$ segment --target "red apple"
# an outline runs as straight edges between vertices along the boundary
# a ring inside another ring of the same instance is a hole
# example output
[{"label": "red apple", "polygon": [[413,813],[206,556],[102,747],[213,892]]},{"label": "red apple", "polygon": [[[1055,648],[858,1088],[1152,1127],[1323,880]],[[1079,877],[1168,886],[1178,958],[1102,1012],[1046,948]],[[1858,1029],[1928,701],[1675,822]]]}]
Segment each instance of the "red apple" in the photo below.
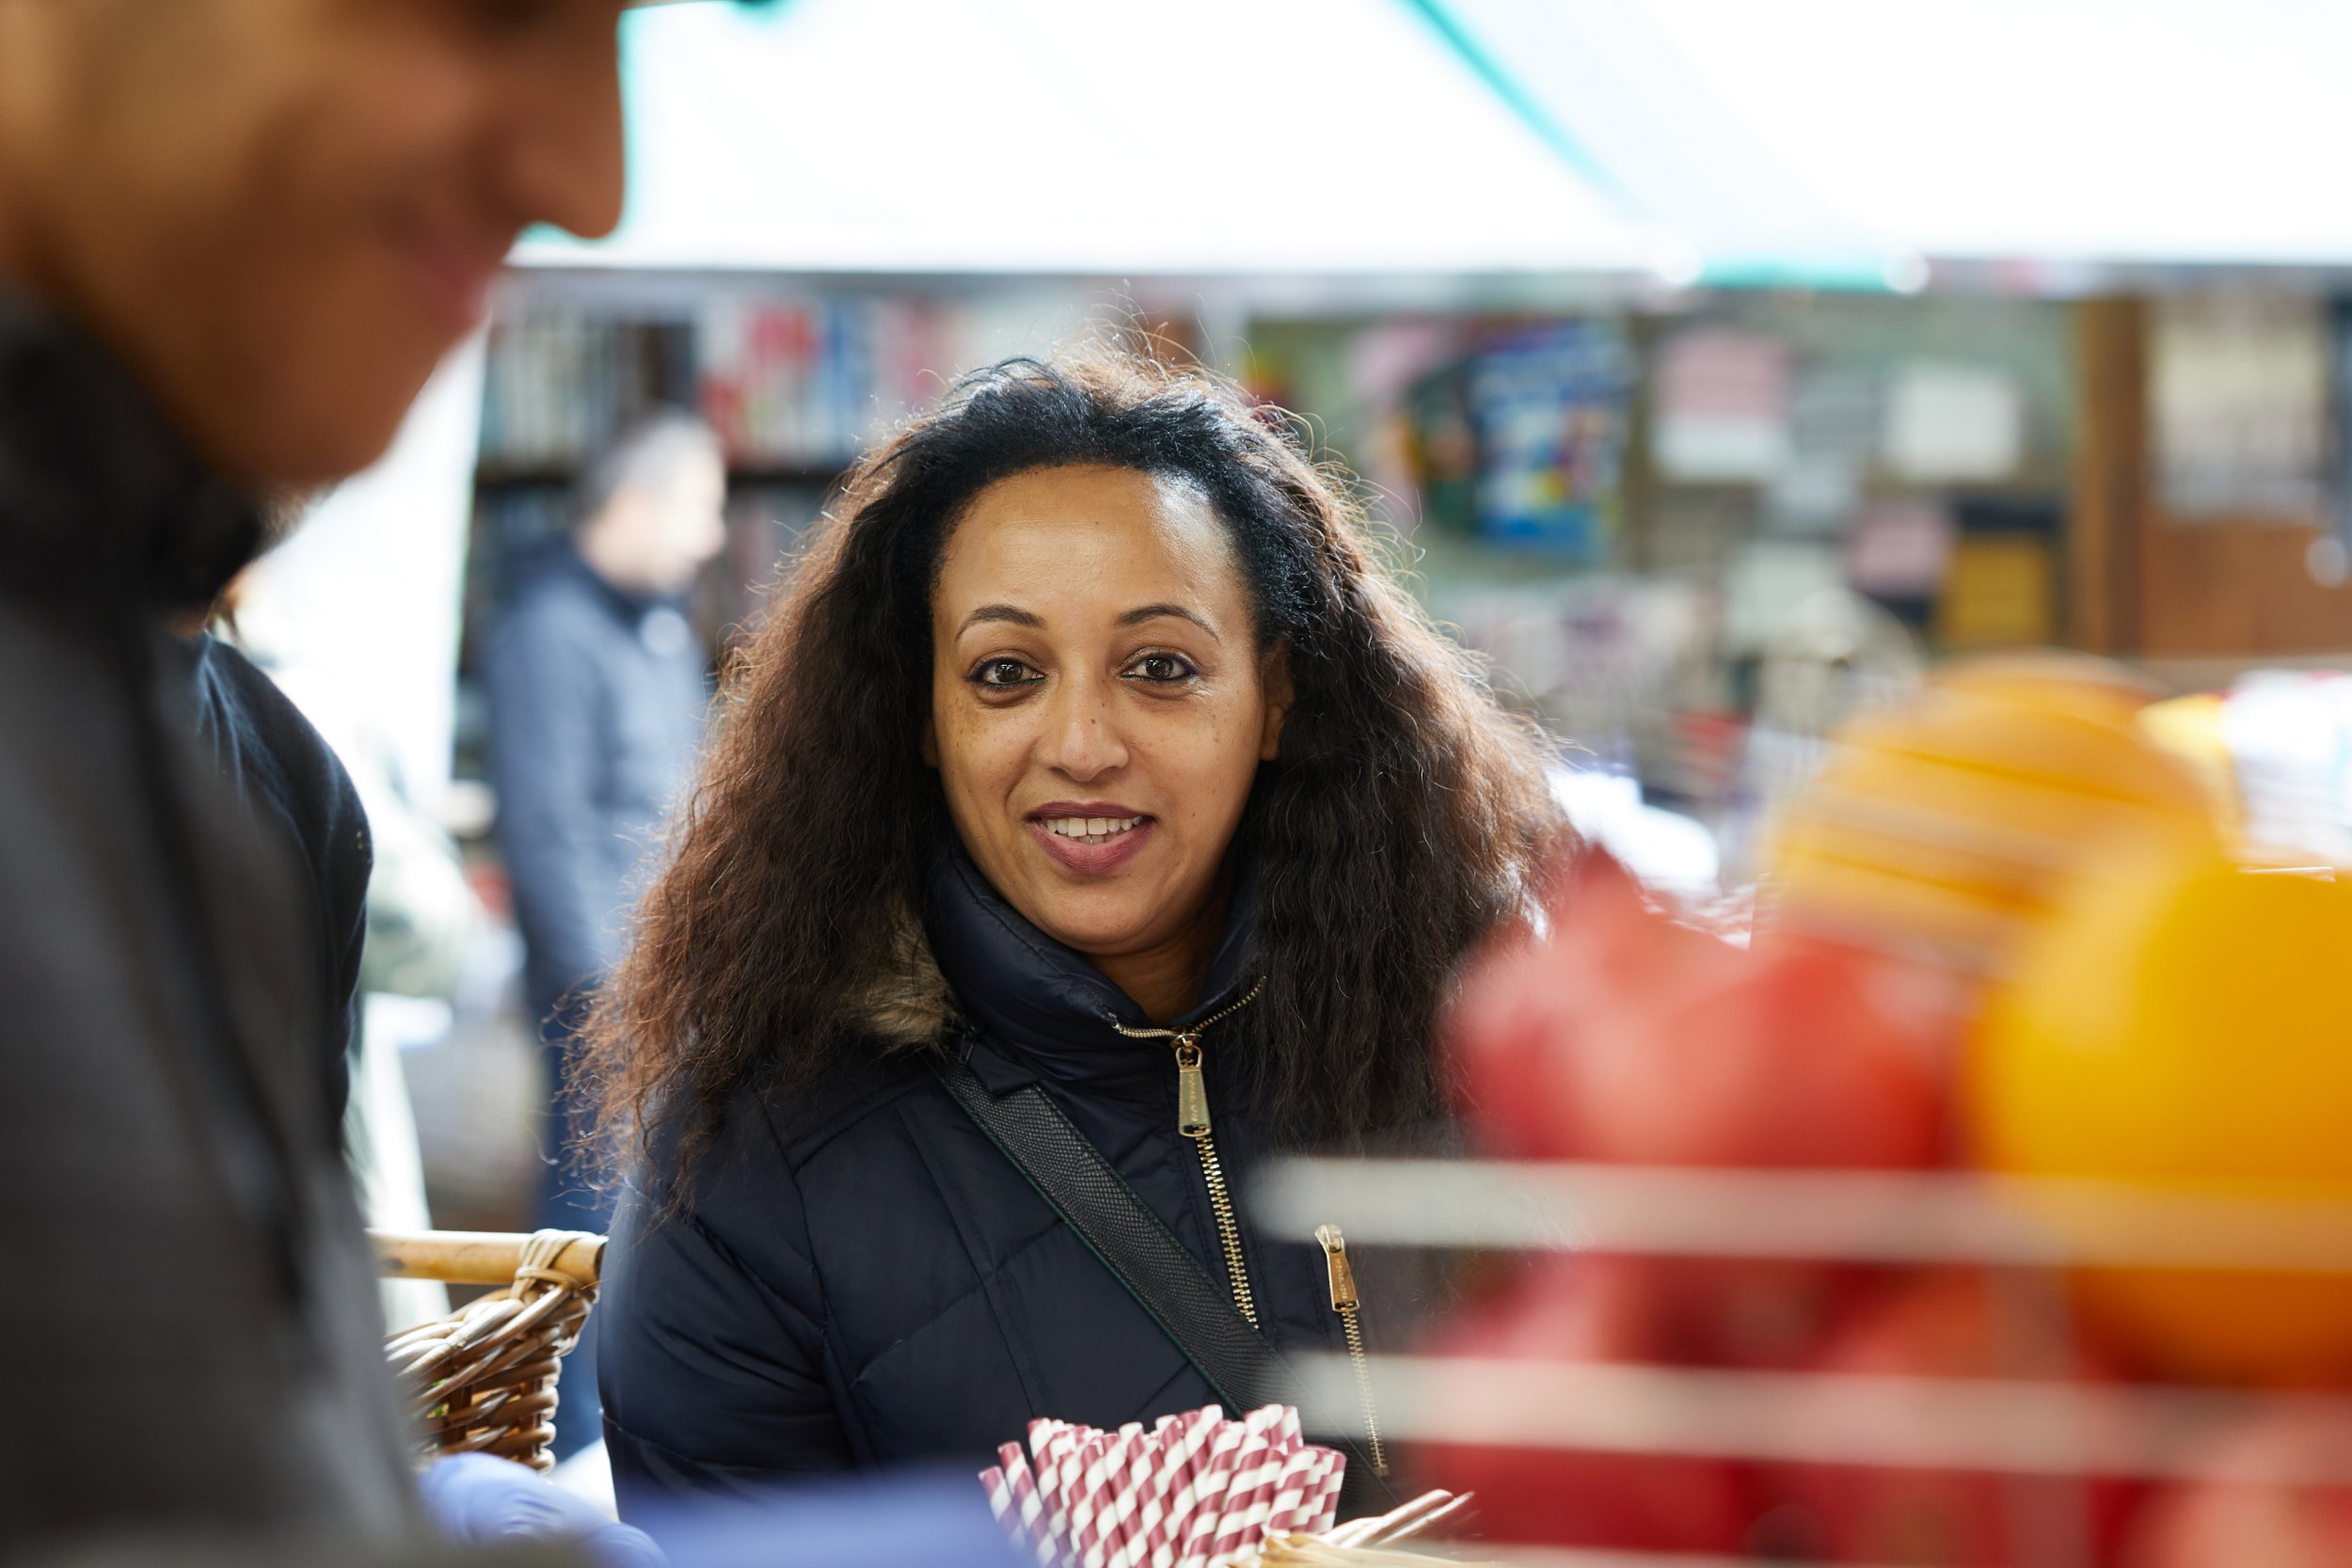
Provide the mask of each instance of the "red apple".
[{"label": "red apple", "polygon": [[2342,1568],[2352,1563],[2352,1487],[2281,1485],[2280,1466],[2330,1460],[2341,1466],[2352,1434],[2278,1411],[2256,1418],[2222,1440],[2209,1454],[2210,1477],[2156,1493],[2136,1521],[2120,1560],[2122,1568]]},{"label": "red apple", "polygon": [[1756,1370],[1802,1370],[1812,1362],[1834,1328],[1874,1286],[1876,1271],[1865,1267],[1772,1259],[1655,1258],[1643,1259],[1664,1314],[1662,1328],[1671,1360],[1701,1366]]},{"label": "red apple", "polygon": [[[1738,1550],[1757,1509],[1754,1473],[1749,1467],[1710,1458],[1463,1444],[1421,1444],[1409,1458],[1417,1481],[1478,1494],[1478,1532],[1492,1541],[1624,1549],[1724,1553]],[[1659,1275],[1642,1260],[1593,1256],[1538,1258],[1500,1297],[1458,1314],[1424,1349],[1435,1354],[1575,1362],[1649,1362],[1664,1353],[1665,1305],[1659,1296]]]},{"label": "red apple", "polygon": [[[1811,1521],[1823,1551],[1834,1560],[1938,1568],[2006,1568],[2064,1560],[2103,1560],[2117,1532],[2131,1488],[2102,1478],[1924,1469],[1893,1465],[1789,1465],[1774,1473],[1772,1490]],[[2062,1302],[2054,1327],[2043,1297],[2006,1293],[2002,1281],[1970,1270],[1940,1270],[1898,1278],[1840,1327],[1814,1362],[1813,1370],[1831,1374],[1970,1378],[2082,1377],[2095,1370],[2063,1324]]]},{"label": "red apple", "polygon": [[1893,990],[1878,959],[1819,940],[1781,934],[1745,952],[1650,911],[1629,878],[1607,858],[1594,854],[1556,879],[1547,933],[1508,937],[1469,970],[1447,1030],[1465,1108],[1494,1151],[1516,1156],[1700,1166],[1915,1166],[1933,1163],[1945,1145],[1941,1082],[1949,1021]]}]

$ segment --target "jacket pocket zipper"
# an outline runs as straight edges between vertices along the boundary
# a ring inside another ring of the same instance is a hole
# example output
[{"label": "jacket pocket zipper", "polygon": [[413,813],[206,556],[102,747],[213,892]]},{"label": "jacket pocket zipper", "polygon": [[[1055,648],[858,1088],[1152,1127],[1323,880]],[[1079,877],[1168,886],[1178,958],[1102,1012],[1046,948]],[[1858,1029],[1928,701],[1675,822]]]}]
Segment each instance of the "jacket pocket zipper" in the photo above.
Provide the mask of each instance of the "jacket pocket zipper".
[{"label": "jacket pocket zipper", "polygon": [[1346,1253],[1344,1237],[1339,1227],[1328,1224],[1318,1227],[1314,1235],[1326,1256],[1331,1308],[1341,1318],[1359,1399],[1369,1450],[1376,1476],[1386,1478],[1390,1471],[1379,1429],[1372,1381],[1360,1322],[1360,1301]]}]

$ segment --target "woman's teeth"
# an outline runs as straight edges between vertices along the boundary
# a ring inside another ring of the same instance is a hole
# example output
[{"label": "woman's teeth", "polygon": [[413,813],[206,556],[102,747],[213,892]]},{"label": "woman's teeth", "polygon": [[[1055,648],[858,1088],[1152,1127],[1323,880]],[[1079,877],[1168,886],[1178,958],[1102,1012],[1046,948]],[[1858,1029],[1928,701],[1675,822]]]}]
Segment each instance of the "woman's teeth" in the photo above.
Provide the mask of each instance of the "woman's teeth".
[{"label": "woman's teeth", "polygon": [[1111,838],[1139,826],[1146,819],[1140,816],[1120,818],[1073,817],[1041,819],[1041,825],[1049,832],[1067,838],[1089,844],[1106,843]]}]

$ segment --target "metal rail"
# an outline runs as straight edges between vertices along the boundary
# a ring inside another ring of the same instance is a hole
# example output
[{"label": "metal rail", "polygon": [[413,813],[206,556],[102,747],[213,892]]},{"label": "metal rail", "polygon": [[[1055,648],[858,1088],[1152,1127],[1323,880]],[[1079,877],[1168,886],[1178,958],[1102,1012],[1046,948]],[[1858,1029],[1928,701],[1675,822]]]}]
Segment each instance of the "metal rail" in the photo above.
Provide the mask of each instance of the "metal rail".
[{"label": "metal rail", "polygon": [[[1692,1370],[1648,1365],[1455,1357],[1373,1357],[1372,1369],[1386,1424],[1400,1441],[2043,1476],[2190,1479],[2215,1475],[2214,1445],[2257,1411],[2308,1437],[2231,1454],[2228,1479],[2283,1486],[2352,1483],[2352,1399],[2033,1380]],[[1310,1392],[1319,1402],[1346,1399],[1355,1375],[1345,1355],[1323,1354],[1303,1366]]]},{"label": "metal rail", "polygon": [[1275,1165],[1253,1190],[1253,1212],[1273,1231],[1305,1239],[1321,1224],[1338,1224],[1357,1244],[1598,1251],[1657,1255],[2039,1267],[2091,1265],[2352,1275],[2352,1202],[2106,1180],[2026,1180],[1976,1174],[1709,1169],[1411,1160],[1295,1160]]}]

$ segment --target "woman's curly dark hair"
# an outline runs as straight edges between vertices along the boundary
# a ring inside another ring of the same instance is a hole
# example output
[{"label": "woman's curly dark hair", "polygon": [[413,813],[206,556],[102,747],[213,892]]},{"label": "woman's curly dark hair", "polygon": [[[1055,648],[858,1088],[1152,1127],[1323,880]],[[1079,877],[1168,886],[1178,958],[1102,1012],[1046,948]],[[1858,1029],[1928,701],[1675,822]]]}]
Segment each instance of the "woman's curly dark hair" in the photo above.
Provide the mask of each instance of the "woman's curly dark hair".
[{"label": "woman's curly dark hair", "polygon": [[1048,363],[1020,358],[971,375],[856,468],[723,687],[721,732],[675,833],[673,858],[640,907],[632,947],[596,999],[578,1088],[616,1155],[691,1163],[746,1089],[787,1098],[875,1043],[856,1006],[906,963],[946,801],[919,747],[931,682],[930,595],[949,529],[985,486],[1026,470],[1082,464],[1124,467],[1195,485],[1229,530],[1251,595],[1260,649],[1284,643],[1295,693],[1276,761],[1262,765],[1233,847],[1257,869],[1261,926],[1250,1090],[1258,1110],[1295,1142],[1348,1143],[1430,1118],[1441,1105],[1431,1028],[1452,972],[1470,946],[1521,907],[1536,865],[1567,833],[1548,787],[1541,736],[1495,705],[1473,661],[1440,634],[1382,565],[1346,476],[1311,462],[1291,425],[1204,373],[1108,351]]}]

